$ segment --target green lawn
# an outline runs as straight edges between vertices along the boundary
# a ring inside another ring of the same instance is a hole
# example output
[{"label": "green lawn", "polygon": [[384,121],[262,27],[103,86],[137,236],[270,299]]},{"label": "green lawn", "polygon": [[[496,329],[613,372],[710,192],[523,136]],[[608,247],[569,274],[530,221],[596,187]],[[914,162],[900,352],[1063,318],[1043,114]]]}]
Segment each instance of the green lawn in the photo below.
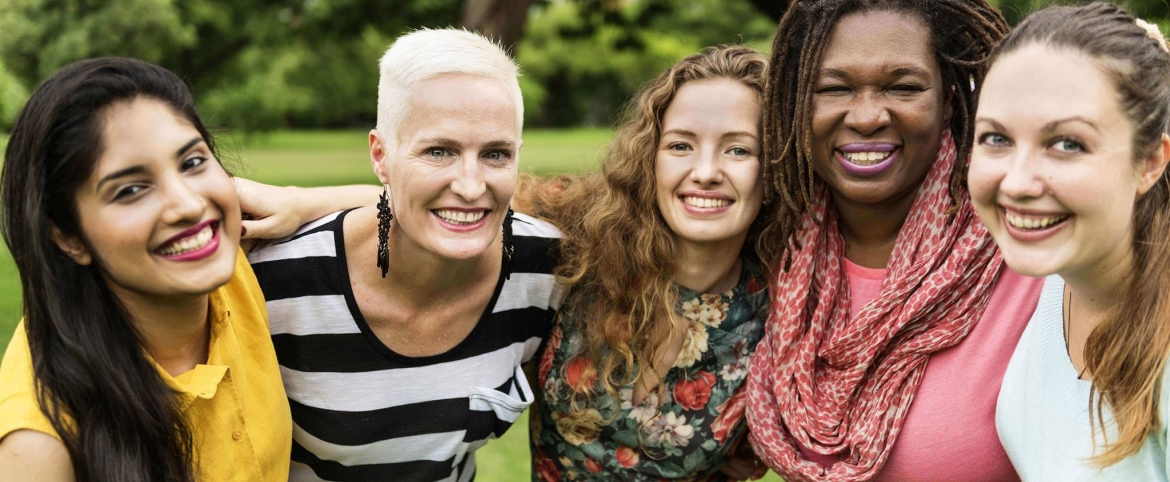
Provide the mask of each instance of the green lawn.
[{"label": "green lawn", "polygon": [[[274,184],[310,186],[377,182],[369,165],[367,153],[367,134],[363,131],[285,131],[268,134],[246,136],[220,135],[219,148],[229,168],[239,175]],[[610,131],[599,129],[578,129],[574,130],[530,130],[526,132],[521,153],[521,170],[543,175],[594,170],[609,140]],[[479,452],[479,480],[487,482],[509,482],[529,480],[529,455],[527,445],[527,414],[501,440],[491,443]],[[6,347],[20,315],[20,291],[19,280],[12,260],[4,246],[0,244],[0,346]],[[0,135],[0,153],[7,142],[7,135]],[[780,481],[773,473],[764,480]]]}]

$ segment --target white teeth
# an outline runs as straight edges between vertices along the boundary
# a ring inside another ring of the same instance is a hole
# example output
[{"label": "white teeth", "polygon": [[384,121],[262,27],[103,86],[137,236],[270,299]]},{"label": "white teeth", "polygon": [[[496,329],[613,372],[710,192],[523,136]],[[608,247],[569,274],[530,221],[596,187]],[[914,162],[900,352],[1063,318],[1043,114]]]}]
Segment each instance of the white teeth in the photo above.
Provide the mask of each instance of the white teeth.
[{"label": "white teeth", "polygon": [[845,157],[849,159],[851,163],[864,166],[867,165],[872,165],[884,160],[892,153],[890,152],[884,152],[872,151],[870,152],[856,152],[844,153]]},{"label": "white teeth", "polygon": [[1031,230],[1042,229],[1063,221],[1069,215],[1063,215],[1039,218],[1033,217],[1017,216],[1009,213],[1005,213],[1005,217],[1008,223],[1012,226],[1021,229],[1027,229]]},{"label": "white teeth", "polygon": [[441,218],[449,222],[456,224],[472,224],[479,221],[485,216],[487,211],[475,211],[471,212],[450,210],[435,210],[434,212]]},{"label": "white teeth", "polygon": [[691,206],[701,208],[719,208],[727,206],[731,204],[731,201],[726,199],[718,199],[688,196],[682,196],[683,202]]},{"label": "white teeth", "polygon": [[202,248],[213,238],[214,234],[211,223],[197,233],[191,236],[186,237],[167,244],[157,250],[161,255],[172,256],[182,254]]}]

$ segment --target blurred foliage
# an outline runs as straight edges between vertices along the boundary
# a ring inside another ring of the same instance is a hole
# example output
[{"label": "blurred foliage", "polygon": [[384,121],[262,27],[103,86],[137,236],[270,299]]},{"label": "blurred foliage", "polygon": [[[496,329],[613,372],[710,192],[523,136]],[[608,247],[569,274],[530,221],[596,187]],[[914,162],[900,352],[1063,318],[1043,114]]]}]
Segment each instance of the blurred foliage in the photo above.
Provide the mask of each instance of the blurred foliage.
[{"label": "blurred foliage", "polygon": [[642,84],[679,59],[706,46],[723,43],[748,43],[764,49],[769,45],[775,28],[773,22],[744,0],[643,0],[639,1],[581,0],[573,2],[553,2],[533,7],[525,36],[518,46],[517,58],[529,79],[524,84],[529,123],[546,126],[586,125],[608,125],[622,102]]},{"label": "blurred foliage", "polygon": [[[20,105],[37,83],[65,64],[78,59],[104,55],[132,56],[161,64],[189,80],[208,124],[250,131],[280,128],[369,127],[375,119],[377,60],[394,38],[413,28],[456,25],[466,3],[496,0],[9,0],[0,2],[0,131],[9,128]],[[762,12],[768,0],[532,0],[524,36],[514,52],[523,67],[522,87],[529,126],[609,125],[622,102],[640,85],[683,56],[718,43],[747,43],[767,51],[776,23]],[[1123,2],[1134,13],[1164,25],[1170,16],[1168,0],[1132,0]],[[1051,0],[1001,0],[996,2],[1013,23]]]},{"label": "blurred foliage", "polygon": [[[996,4],[1012,26],[1017,24],[1033,11],[1053,5],[1082,5],[1093,3],[1093,0],[991,0],[991,3]],[[1133,15],[1161,25],[1165,34],[1167,25],[1170,21],[1170,3],[1166,0],[1113,0],[1113,3],[1120,5]]]}]

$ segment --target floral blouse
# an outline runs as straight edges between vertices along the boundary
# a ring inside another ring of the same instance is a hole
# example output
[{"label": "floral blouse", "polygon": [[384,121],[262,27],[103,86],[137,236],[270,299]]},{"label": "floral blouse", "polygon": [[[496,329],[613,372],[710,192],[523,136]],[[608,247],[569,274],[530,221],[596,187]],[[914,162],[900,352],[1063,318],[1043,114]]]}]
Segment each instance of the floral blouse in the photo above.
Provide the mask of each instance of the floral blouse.
[{"label": "floral blouse", "polygon": [[[558,319],[540,360],[538,380],[542,393],[538,395],[539,415],[533,415],[531,425],[534,481],[599,480],[715,479],[733,447],[746,430],[744,415],[746,392],[742,388],[755,346],[762,337],[768,299],[761,268],[745,259],[740,280],[734,288],[721,294],[700,294],[679,285],[677,313],[690,321],[684,344],[673,366],[663,377],[665,399],[660,403],[657,386],[636,406],[632,401],[632,387],[621,388],[616,401],[597,384],[598,373],[589,357],[583,354],[583,340],[572,324]],[[575,414],[570,408],[570,396],[574,389],[593,392],[593,398]]]}]

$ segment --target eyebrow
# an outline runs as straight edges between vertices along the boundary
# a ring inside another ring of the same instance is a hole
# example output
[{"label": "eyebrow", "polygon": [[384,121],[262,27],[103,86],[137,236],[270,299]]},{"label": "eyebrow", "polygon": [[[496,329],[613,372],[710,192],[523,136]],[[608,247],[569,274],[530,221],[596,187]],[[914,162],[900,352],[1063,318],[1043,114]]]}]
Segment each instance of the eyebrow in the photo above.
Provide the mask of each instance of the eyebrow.
[{"label": "eyebrow", "polygon": [[731,131],[733,132],[728,132],[722,135],[722,138],[727,139],[725,138],[744,137],[750,137],[754,139],[758,139],[758,136],[756,134],[746,131]]},{"label": "eyebrow", "polygon": [[974,120],[976,124],[981,123],[987,123],[991,125],[995,130],[1000,131],[1006,131],[1003,125],[996,121],[992,119],[985,117],[978,117]]},{"label": "eyebrow", "polygon": [[1072,122],[1080,122],[1087,125],[1099,133],[1100,131],[1096,124],[1080,116],[1073,116],[1067,118],[1055,120],[1047,123],[1042,127],[1042,131],[1047,132],[1051,132],[1057,129],[1057,127],[1061,124]]},{"label": "eyebrow", "polygon": [[[114,180],[128,176],[142,174],[147,172],[146,166],[141,164],[121,169],[102,177],[96,185],[95,192],[100,191],[103,185]],[[175,154],[176,158],[180,157],[198,144],[204,141],[201,137],[197,137],[190,140],[177,150]]]},{"label": "eyebrow", "polygon": [[[430,139],[424,139],[418,144],[427,145],[434,145],[448,147],[461,147],[462,143],[450,138],[432,138]],[[515,142],[504,140],[488,141],[484,146],[485,149],[514,149],[516,144]]]},{"label": "eyebrow", "polygon": [[95,188],[95,192],[100,192],[103,185],[114,180],[128,176],[146,173],[148,169],[143,165],[137,165],[119,170],[102,177],[98,182]]},{"label": "eyebrow", "polygon": [[[722,134],[721,138],[726,139],[726,138],[743,137],[750,137],[754,139],[758,139],[758,135],[748,131],[733,131]],[[676,134],[688,137],[698,138],[697,134],[689,130],[674,128],[676,129],[670,129],[662,133],[661,137],[664,137],[668,134]]]},{"label": "eyebrow", "polygon": [[660,137],[664,137],[669,134],[675,134],[687,137],[699,137],[694,132],[684,129],[674,128],[662,132]]},{"label": "eyebrow", "polygon": [[[895,77],[916,76],[929,77],[929,72],[921,68],[913,66],[900,66],[889,71],[887,75]],[[847,79],[851,76],[843,69],[830,67],[828,68],[822,68],[820,72],[820,76],[826,76],[841,79]]]}]

